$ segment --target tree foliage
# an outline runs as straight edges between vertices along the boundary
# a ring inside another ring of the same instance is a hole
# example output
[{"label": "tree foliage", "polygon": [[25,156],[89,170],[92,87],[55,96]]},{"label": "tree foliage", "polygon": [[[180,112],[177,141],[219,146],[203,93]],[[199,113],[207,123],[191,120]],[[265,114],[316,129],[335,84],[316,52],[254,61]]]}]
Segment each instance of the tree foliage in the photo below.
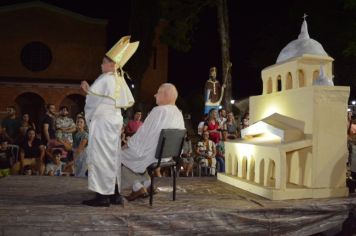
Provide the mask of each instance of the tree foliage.
[{"label": "tree foliage", "polygon": [[203,8],[207,6],[211,6],[215,2],[212,0],[159,0],[160,14],[163,19],[167,20],[168,25],[165,30],[161,36],[161,42],[165,43],[169,46],[179,51],[188,52],[191,48],[192,34],[196,26],[199,21],[199,14]]}]

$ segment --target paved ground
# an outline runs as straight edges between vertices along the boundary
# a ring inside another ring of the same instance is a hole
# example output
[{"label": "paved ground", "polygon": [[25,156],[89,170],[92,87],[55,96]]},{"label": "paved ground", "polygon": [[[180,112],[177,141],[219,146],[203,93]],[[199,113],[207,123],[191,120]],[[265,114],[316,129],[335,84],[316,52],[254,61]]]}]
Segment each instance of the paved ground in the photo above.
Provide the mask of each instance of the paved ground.
[{"label": "paved ground", "polygon": [[34,235],[52,236],[81,235],[214,235],[308,235],[330,229],[341,230],[342,224],[347,217],[350,210],[355,214],[356,202],[356,195],[347,198],[312,200],[270,201],[228,185],[219,181],[212,177],[195,177],[179,178],[177,183],[178,187],[177,199],[174,203],[171,199],[171,178],[160,178],[156,183],[160,191],[154,198],[154,206],[150,207],[147,199],[140,199],[131,203],[126,202],[125,206],[112,206],[108,208],[94,208],[81,205],[80,202],[93,196],[87,189],[87,183],[86,179],[67,177],[13,176],[0,179],[0,236],[17,235],[29,236]]}]

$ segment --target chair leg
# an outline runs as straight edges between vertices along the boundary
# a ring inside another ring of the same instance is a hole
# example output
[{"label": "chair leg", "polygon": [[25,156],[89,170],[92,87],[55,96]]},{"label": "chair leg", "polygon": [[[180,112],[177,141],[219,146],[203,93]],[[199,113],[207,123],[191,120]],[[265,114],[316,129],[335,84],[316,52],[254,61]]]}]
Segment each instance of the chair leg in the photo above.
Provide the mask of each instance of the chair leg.
[{"label": "chair leg", "polygon": [[153,191],[154,187],[154,175],[153,170],[150,174],[151,179],[150,192],[150,198],[149,203],[151,207],[153,204],[153,193],[154,189]]},{"label": "chair leg", "polygon": [[176,166],[173,166],[173,201],[175,201],[176,197]]}]

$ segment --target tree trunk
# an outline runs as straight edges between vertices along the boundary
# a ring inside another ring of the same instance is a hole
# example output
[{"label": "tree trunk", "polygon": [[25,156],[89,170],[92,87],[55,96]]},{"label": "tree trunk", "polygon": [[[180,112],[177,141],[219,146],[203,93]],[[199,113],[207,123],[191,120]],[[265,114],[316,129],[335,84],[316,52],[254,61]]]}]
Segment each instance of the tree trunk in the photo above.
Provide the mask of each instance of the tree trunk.
[{"label": "tree trunk", "polygon": [[230,58],[230,47],[229,26],[229,22],[227,4],[227,0],[217,0],[217,9],[218,25],[218,29],[220,36],[221,45],[222,67],[222,83],[226,85],[222,102],[222,105],[226,110],[231,111],[232,87],[231,74],[230,65],[231,67]]}]

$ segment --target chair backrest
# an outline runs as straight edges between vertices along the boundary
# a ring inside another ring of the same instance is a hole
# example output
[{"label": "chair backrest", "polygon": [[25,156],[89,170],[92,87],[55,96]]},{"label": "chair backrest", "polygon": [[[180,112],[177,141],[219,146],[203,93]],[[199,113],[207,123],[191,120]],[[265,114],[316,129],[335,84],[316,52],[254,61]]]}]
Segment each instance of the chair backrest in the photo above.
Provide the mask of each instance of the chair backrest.
[{"label": "chair backrest", "polygon": [[176,157],[180,156],[184,139],[184,138],[186,131],[185,129],[162,129],[160,135],[156,151],[155,157],[158,159],[170,157]]}]

